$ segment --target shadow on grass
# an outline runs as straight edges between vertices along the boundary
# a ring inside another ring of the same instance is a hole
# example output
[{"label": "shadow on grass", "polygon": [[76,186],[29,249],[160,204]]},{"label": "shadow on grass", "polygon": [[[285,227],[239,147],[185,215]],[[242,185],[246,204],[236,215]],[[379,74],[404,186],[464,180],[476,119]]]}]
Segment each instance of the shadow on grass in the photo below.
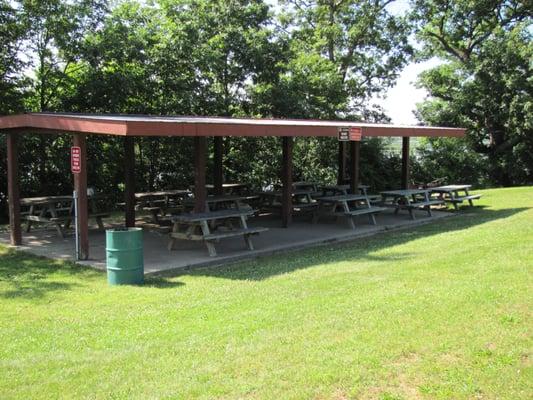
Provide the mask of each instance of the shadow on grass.
[{"label": "shadow on grass", "polygon": [[68,275],[78,275],[83,274],[89,277],[90,274],[97,274],[97,271],[89,271],[85,268],[80,268],[69,263],[59,260],[53,260],[31,255],[8,248],[5,248],[0,255],[0,281],[3,287],[0,291],[0,298],[15,298],[19,297],[28,298],[39,298],[50,292],[70,290],[81,285],[73,281],[68,279]]},{"label": "shadow on grass", "polygon": [[[105,274],[101,271],[85,266],[62,260],[56,260],[37,256],[10,248],[4,248],[0,253],[0,298],[8,299],[21,298],[30,299],[41,298],[50,293],[61,291],[70,291],[83,288],[85,282],[98,279],[103,285],[107,285]],[[182,282],[171,281],[163,277],[147,277],[145,283],[146,287],[165,289],[182,286]]]},{"label": "shadow on grass", "polygon": [[185,285],[183,282],[177,281],[173,281],[169,280],[162,276],[145,276],[144,286],[147,286],[152,288],[163,289],[167,289],[179,287]]},{"label": "shadow on grass", "polygon": [[396,261],[414,256],[408,253],[400,253],[383,256],[378,256],[373,253],[386,248],[406,243],[410,241],[450,232],[463,230],[498,219],[507,218],[528,209],[527,207],[496,210],[487,209],[482,207],[460,209],[454,217],[396,231],[378,233],[372,236],[355,239],[348,242],[336,243],[282,253],[254,260],[249,260],[225,266],[200,268],[179,273],[174,272],[173,276],[186,275],[206,276],[236,280],[262,280],[273,276],[311,267],[315,265],[362,260],[379,261]]},{"label": "shadow on grass", "polygon": [[[410,253],[396,253],[383,256],[374,254],[379,250],[438,234],[466,229],[495,220],[509,217],[529,209],[525,207],[494,210],[477,207],[473,209],[463,209],[454,217],[397,231],[379,233],[373,236],[365,237],[342,243],[335,243],[262,257],[258,260],[250,260],[224,266],[201,268],[187,271],[164,273],[146,277],[145,288],[169,289],[178,287],[185,284],[167,277],[186,275],[205,276],[236,280],[259,280],[322,264],[363,260],[392,262],[412,257]],[[49,293],[81,289],[84,285],[84,281],[99,280],[102,285],[107,285],[103,272],[69,262],[44,258],[6,248],[0,251],[0,298],[26,298],[30,299],[43,297]]]}]

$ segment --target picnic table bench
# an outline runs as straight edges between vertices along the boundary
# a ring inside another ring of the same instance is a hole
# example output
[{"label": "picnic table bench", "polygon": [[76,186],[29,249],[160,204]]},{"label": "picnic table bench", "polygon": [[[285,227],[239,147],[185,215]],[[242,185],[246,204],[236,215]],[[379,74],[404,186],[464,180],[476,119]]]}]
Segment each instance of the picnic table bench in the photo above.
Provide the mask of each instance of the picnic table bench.
[{"label": "picnic table bench", "polygon": [[406,209],[409,212],[411,219],[415,220],[414,209],[421,209],[426,211],[431,218],[432,215],[431,206],[436,205],[442,205],[446,203],[442,200],[438,199],[431,199],[429,193],[429,189],[408,189],[404,190],[399,190],[385,191],[381,192],[382,200],[382,205],[395,207],[395,215],[402,209]]},{"label": "picnic table bench", "polygon": [[[448,185],[444,186],[435,187],[430,189],[431,193],[437,194],[440,200],[443,200],[448,203],[452,203],[455,209],[458,210],[458,205],[464,201],[468,201],[470,206],[473,206],[473,200],[481,198],[481,194],[470,194],[469,191],[472,185]],[[462,195],[459,193],[461,192],[465,193]]]},{"label": "picnic table bench", "polygon": [[[172,218],[173,224],[172,232],[169,233],[169,238],[168,249],[172,250],[177,239],[199,241],[203,241],[206,245],[210,256],[213,257],[217,255],[215,244],[221,239],[242,236],[249,250],[254,250],[253,244],[250,236],[255,235],[268,230],[268,228],[258,227],[248,227],[246,218],[254,214],[253,210],[226,209],[228,210],[223,210],[198,213],[191,213],[179,215]],[[211,229],[215,222],[217,222],[217,229]],[[238,228],[233,224],[236,220],[238,223]]]},{"label": "picnic table bench", "polygon": [[318,198],[319,206],[313,220],[314,223],[317,223],[319,218],[323,216],[329,216],[342,217],[346,218],[351,228],[355,230],[355,217],[362,215],[367,215],[371,224],[376,225],[375,213],[376,214],[387,209],[383,207],[372,206],[368,197],[369,196],[354,194],[341,194],[343,195],[329,196]]},{"label": "picnic table bench", "polygon": [[[20,206],[29,206],[28,210],[21,213],[22,219],[26,221],[26,232],[30,233],[33,223],[42,223],[46,225],[54,225],[60,237],[65,238],[65,229],[69,228],[73,218],[74,206],[73,196],[43,196],[41,197],[24,198],[20,199]],[[89,212],[88,217],[95,219],[99,229],[104,230],[103,218],[109,217],[109,213],[105,212],[98,212],[96,204],[97,196],[89,196]]]}]

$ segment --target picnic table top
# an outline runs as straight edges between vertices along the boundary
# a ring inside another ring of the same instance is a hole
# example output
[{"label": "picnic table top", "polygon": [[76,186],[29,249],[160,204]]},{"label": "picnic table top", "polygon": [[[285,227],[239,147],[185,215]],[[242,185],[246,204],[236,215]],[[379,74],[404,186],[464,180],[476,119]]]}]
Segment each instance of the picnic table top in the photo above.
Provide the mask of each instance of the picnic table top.
[{"label": "picnic table top", "polygon": [[410,196],[418,194],[423,194],[427,193],[430,189],[406,189],[402,190],[397,190],[385,191],[379,192],[383,195],[388,196],[403,197]]},{"label": "picnic table top", "polygon": [[450,185],[440,186],[432,188],[430,188],[431,191],[440,192],[451,192],[455,191],[460,190],[470,189],[472,185],[466,184],[457,184],[455,185]]},{"label": "picnic table top", "polygon": [[[250,186],[246,183],[225,183],[221,185],[223,186],[221,187],[229,189],[234,188],[244,188]],[[206,188],[210,189],[214,189],[214,185],[212,184],[205,184]]]},{"label": "picnic table top", "polygon": [[47,204],[51,203],[60,202],[72,201],[74,197],[65,195],[61,195],[59,196],[49,196],[33,197],[21,198],[20,200],[20,204],[23,205],[28,205]]},{"label": "picnic table top", "polygon": [[[329,189],[346,190],[350,189],[351,186],[348,184],[340,184],[338,185],[320,185],[320,188],[323,189]],[[369,189],[370,187],[369,185],[359,184],[358,187],[360,189]]]},{"label": "picnic table top", "polygon": [[346,194],[348,195],[343,195],[329,196],[321,197],[317,199],[318,201],[327,202],[344,202],[362,200],[367,200],[367,196],[363,195],[355,194]]},{"label": "picnic table top", "polygon": [[140,199],[147,197],[162,197],[167,196],[182,195],[186,195],[191,194],[191,191],[184,189],[179,189],[177,190],[156,191],[152,192],[143,192],[135,193],[135,198]]},{"label": "picnic table top", "polygon": [[230,209],[226,210],[222,210],[197,213],[190,213],[177,215],[172,217],[172,222],[190,222],[211,221],[213,220],[229,218],[245,216],[250,216],[254,214],[254,210]]},{"label": "picnic table top", "polygon": [[[283,192],[279,190],[275,190],[273,191],[261,191],[256,193],[260,195],[277,196],[282,196]],[[310,190],[304,190],[301,189],[297,190],[292,190],[291,193],[293,196],[298,195],[310,195],[315,193],[314,191]]]},{"label": "picnic table top", "polygon": [[[209,203],[232,202],[241,201],[248,199],[250,196],[228,195],[212,195],[206,197],[206,202]],[[193,198],[187,198],[186,201],[188,203],[192,203],[196,200]]]}]

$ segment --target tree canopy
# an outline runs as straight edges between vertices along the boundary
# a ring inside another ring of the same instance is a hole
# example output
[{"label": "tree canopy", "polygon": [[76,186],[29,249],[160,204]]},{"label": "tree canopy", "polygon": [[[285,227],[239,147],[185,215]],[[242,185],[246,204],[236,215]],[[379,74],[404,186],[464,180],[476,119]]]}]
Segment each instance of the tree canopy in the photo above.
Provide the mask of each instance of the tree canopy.
[{"label": "tree canopy", "polygon": [[419,118],[428,123],[444,125],[462,126],[468,128],[468,140],[471,149],[487,157],[486,169],[492,181],[498,184],[507,185],[533,181],[533,73],[532,8],[522,1],[438,1],[416,0],[411,15],[416,25],[416,32],[423,45],[419,57],[440,57],[445,63],[422,74],[418,84],[429,91],[430,99],[418,106]]},{"label": "tree canopy", "polygon": [[[410,13],[404,16],[390,12],[394,0],[279,0],[276,6],[265,0],[68,0],[0,0],[0,114],[28,111],[52,111],[278,117],[388,121],[388,116],[371,101],[394,85],[403,67],[414,59],[441,58],[443,64],[422,74],[418,84],[429,91],[430,98],[418,107],[418,118],[425,123],[468,127],[468,137],[462,148],[467,154],[481,154],[470,159],[487,159],[486,182],[505,184],[532,182],[532,78],[531,9],[525,1],[467,0],[412,0]],[[136,148],[139,189],[190,184],[191,141],[186,138],[138,138]],[[70,178],[63,172],[68,164],[68,137],[41,136],[24,138],[22,161],[23,190],[30,193],[52,194],[70,189]],[[243,179],[259,185],[279,179],[272,158],[280,156],[264,150],[277,148],[274,138],[248,139],[225,139],[226,179]],[[336,168],[337,142],[329,139],[311,138],[296,143],[295,173],[298,178],[333,180]],[[94,158],[95,170],[90,172],[91,183],[102,191],[119,192],[122,184],[121,141],[111,138],[91,138],[89,156]],[[363,143],[363,179],[377,188],[395,184],[396,175],[388,176],[385,170],[396,170],[398,158],[385,152],[379,139]],[[418,155],[432,169],[446,144],[428,141]],[[5,180],[0,183],[0,193],[5,193]],[[413,33],[418,43],[413,50]],[[469,157],[457,157],[459,163]]]}]

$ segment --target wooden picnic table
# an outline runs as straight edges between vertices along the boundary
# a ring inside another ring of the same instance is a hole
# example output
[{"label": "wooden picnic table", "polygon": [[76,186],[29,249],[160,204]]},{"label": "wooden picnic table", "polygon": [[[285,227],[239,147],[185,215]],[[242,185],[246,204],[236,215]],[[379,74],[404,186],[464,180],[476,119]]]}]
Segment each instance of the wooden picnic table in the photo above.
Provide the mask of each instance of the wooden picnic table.
[{"label": "wooden picnic table", "polygon": [[143,192],[135,193],[136,205],[136,209],[150,212],[155,223],[159,223],[159,213],[163,216],[168,212],[172,210],[176,211],[180,209],[180,205],[179,202],[191,195],[191,191],[180,189],[175,190],[168,190],[149,192]]},{"label": "wooden picnic table", "polygon": [[384,191],[380,193],[382,197],[382,203],[383,205],[395,207],[395,215],[402,209],[407,209],[412,219],[415,220],[414,210],[417,209],[427,210],[428,216],[432,217],[431,206],[434,205],[441,205],[446,203],[442,200],[431,200],[428,189],[407,189],[405,190],[400,190]]},{"label": "wooden picnic table", "polygon": [[[217,255],[215,243],[221,239],[242,236],[249,250],[255,249],[250,236],[269,230],[268,228],[258,227],[248,227],[246,219],[254,214],[253,210],[226,209],[226,210],[213,211],[201,213],[188,213],[172,217],[173,227],[172,231],[169,235],[168,249],[172,250],[177,239],[199,241],[203,241],[206,245],[210,256],[213,257]],[[237,227],[234,222],[238,223]]]},{"label": "wooden picnic table", "polygon": [[[293,191],[301,191],[310,192],[314,195],[318,195],[321,193],[319,189],[320,184],[313,182],[297,181],[292,183],[292,187]],[[272,191],[277,192],[281,192],[283,188],[281,184],[274,184],[273,186],[274,190]],[[266,190],[269,191],[271,190]]]},{"label": "wooden picnic table", "polygon": [[[26,232],[30,232],[32,225],[36,222],[50,225],[54,225],[60,237],[65,237],[65,229],[69,228],[73,218],[74,208],[73,196],[46,196],[26,198],[20,199],[20,205],[29,207],[28,210],[21,213],[23,219],[27,221]],[[105,212],[98,212],[96,202],[101,196],[95,195],[88,197],[90,210],[88,216],[95,219],[99,228],[103,230],[104,227],[102,219],[110,215]]]},{"label": "wooden picnic table", "polygon": [[341,194],[341,195],[321,197],[317,199],[319,206],[312,222],[317,223],[319,218],[325,216],[329,216],[342,217],[346,218],[351,228],[355,230],[355,217],[362,215],[367,215],[371,224],[376,225],[375,213],[376,214],[387,209],[383,207],[372,206],[368,197],[368,196],[357,194]]},{"label": "wooden picnic table", "polygon": [[292,185],[295,190],[299,190],[315,192],[319,192],[319,188],[320,184],[319,183],[302,181],[297,181],[292,183]]},{"label": "wooden picnic table", "polygon": [[[481,198],[481,194],[470,194],[469,191],[472,185],[463,184],[461,185],[448,185],[435,187],[430,189],[430,192],[438,195],[439,199],[446,201],[444,202],[452,203],[455,209],[458,210],[458,204],[466,200],[468,201],[470,206],[473,206],[473,200]],[[465,193],[462,195],[459,193],[461,192]]]},{"label": "wooden picnic table", "polygon": [[[247,203],[247,201],[253,200],[258,198],[258,196],[246,196],[224,195],[217,195],[215,196],[207,196],[206,201],[205,208],[206,212],[219,210],[224,209],[228,209],[249,210],[253,209]],[[188,198],[184,201],[184,205],[189,209],[194,208],[194,198]]]},{"label": "wooden picnic table", "polygon": [[135,193],[136,200],[141,200],[157,198],[159,199],[163,198],[164,199],[170,199],[173,197],[179,197],[186,196],[191,194],[191,190],[178,189],[176,190],[168,190],[149,192],[143,192]]},{"label": "wooden picnic table", "polygon": [[[313,198],[314,192],[310,190],[292,190],[292,205],[293,211],[303,213],[301,212],[314,211],[318,204]],[[267,210],[275,209],[276,210],[280,209],[282,205],[283,192],[276,190],[274,191],[266,191],[258,192],[257,194],[260,198],[261,208]]]},{"label": "wooden picnic table", "polygon": [[[249,185],[245,183],[225,183],[223,184],[222,185],[222,189],[223,195],[243,195],[248,191],[249,187]],[[216,187],[212,184],[208,184],[207,183],[206,188],[209,192],[212,192],[215,188]]]},{"label": "wooden picnic table", "polygon": [[[342,184],[338,185],[323,185],[318,188],[322,193],[323,196],[330,196],[343,195],[350,194],[350,190],[351,186],[348,184]],[[368,190],[371,186],[360,184],[358,188],[361,194],[368,197]]]}]

